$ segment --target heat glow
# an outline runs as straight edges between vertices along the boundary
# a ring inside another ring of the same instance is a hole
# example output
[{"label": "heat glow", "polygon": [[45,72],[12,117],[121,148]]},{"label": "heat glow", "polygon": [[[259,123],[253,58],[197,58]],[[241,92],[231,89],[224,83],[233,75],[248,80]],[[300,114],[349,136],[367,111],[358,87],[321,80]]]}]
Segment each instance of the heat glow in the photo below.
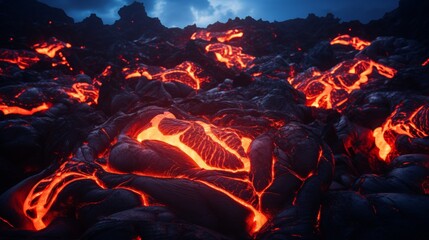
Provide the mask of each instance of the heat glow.
[{"label": "heat glow", "polygon": [[[253,195],[258,199],[244,199],[239,195],[242,190],[236,189],[231,191],[215,183],[185,175],[175,176],[177,178],[183,178],[198,182],[215,191],[220,192],[245,208],[251,213],[246,221],[249,233],[254,234],[266,223],[267,217],[261,208],[261,199],[266,189],[270,188],[271,182],[263,190],[257,191],[249,177],[243,179],[243,172],[250,173],[250,161],[247,155],[252,140],[246,137],[242,137],[236,130],[228,128],[222,128],[200,121],[179,120],[172,114],[168,112],[154,116],[148,124],[134,136],[137,142],[154,141],[159,141],[175,147],[179,149],[193,160],[199,168],[207,170],[217,170],[231,173],[228,178],[240,184],[236,186],[246,185],[245,189],[253,191]],[[44,229],[52,219],[52,207],[61,192],[71,183],[86,180],[93,181],[103,189],[107,189],[98,177],[96,172],[102,169],[87,171],[83,162],[76,162],[71,159],[65,163],[53,174],[41,180],[31,189],[24,202],[22,210],[26,217],[32,221],[34,229],[39,230]],[[144,206],[150,205],[144,192],[132,188],[119,185],[117,188],[125,189],[140,195]],[[159,178],[174,178],[166,171],[165,176],[148,172],[136,173],[138,175]],[[203,141],[185,137],[190,133],[194,134],[196,129],[201,131]],[[115,174],[122,174],[116,170],[106,165],[102,167],[103,171]],[[178,129],[170,128],[178,125],[187,127]],[[237,178],[232,177],[237,173]],[[271,177],[274,178],[274,172]]]},{"label": "heat glow", "polygon": [[95,85],[87,83],[81,82],[73,84],[71,89],[64,89],[64,90],[69,97],[73,98],[82,103],[87,103],[90,105],[94,103],[97,104],[99,95],[99,90]]},{"label": "heat glow", "polygon": [[397,71],[394,69],[375,62],[371,60],[352,60],[354,61],[343,62],[337,65],[330,70],[322,73],[314,69],[309,74],[308,72],[297,77],[289,79],[289,81],[293,87],[305,94],[307,99],[307,105],[320,108],[341,110],[342,105],[345,103],[352,92],[359,89],[369,83],[374,77],[374,69],[380,75],[389,79],[393,78]]},{"label": "heat glow", "polygon": [[[181,120],[177,120],[173,114],[167,112],[156,116],[151,120],[149,127],[138,133],[136,138],[139,142],[148,141],[160,141],[178,148],[192,159],[200,168],[208,170],[220,170],[234,173],[242,171],[250,173],[250,161],[247,155],[248,149],[252,140],[250,138],[240,137],[238,133],[231,129],[226,128],[220,129],[214,126],[200,121],[188,122],[188,127],[180,131],[174,131],[174,134],[163,133],[161,126],[162,122],[166,120],[172,120],[180,122],[185,122]],[[254,191],[254,195],[259,197],[259,205],[255,206],[238,197],[227,190],[206,181],[198,181],[213,189],[223,193],[238,203],[249,209],[254,214],[248,222],[251,233],[258,231],[263,225],[267,221],[267,217],[263,214],[260,208],[261,198],[263,191],[259,192]],[[195,127],[204,129],[205,136],[216,146],[221,146],[221,152],[214,150],[216,147],[211,146],[206,142],[201,143],[205,146],[200,152],[190,146],[200,144],[200,143],[186,142],[185,137],[188,131]],[[218,157],[230,154],[242,164],[228,165],[232,158]],[[251,180],[246,179],[245,182],[252,186]],[[238,182],[244,180],[237,178]]]},{"label": "heat glow", "polygon": [[194,33],[191,37],[191,40],[201,39],[206,41],[210,41],[212,38],[216,38],[217,41],[222,43],[230,41],[233,39],[243,37],[244,34],[243,31],[237,29],[233,29],[225,32],[211,32],[204,30],[199,31]]},{"label": "heat glow", "polygon": [[26,69],[36,63],[40,60],[34,53],[24,51],[4,50],[0,50],[0,62],[6,62],[17,65],[20,69]]},{"label": "heat glow", "polygon": [[62,65],[66,66],[70,69],[69,70],[73,71],[73,69],[61,50],[65,48],[70,48],[73,46],[69,43],[66,43],[59,40],[55,38],[53,38],[48,42],[39,43],[32,46],[37,53],[48,56],[49,58],[54,59],[54,57],[57,61],[52,63],[52,67],[57,67],[55,66]]},{"label": "heat glow", "polygon": [[203,71],[199,66],[194,63],[186,61],[170,69],[168,69],[161,67],[154,67],[143,65],[140,66],[136,69],[124,68],[123,71],[126,80],[135,77],[140,77],[144,76],[149,80],[158,80],[164,82],[174,82],[172,81],[183,83],[196,90],[200,89],[202,84],[210,80],[206,77],[200,76]]},{"label": "heat glow", "polygon": [[256,58],[250,55],[242,53],[242,48],[220,43],[215,43],[213,44],[208,44],[205,48],[206,52],[213,52],[217,60],[225,64],[227,68],[247,69],[252,67],[251,62]]},{"label": "heat glow", "polygon": [[383,161],[388,161],[388,157],[394,148],[395,141],[397,135],[405,135],[411,138],[421,138],[429,136],[429,134],[424,130],[420,128],[418,123],[424,114],[427,114],[429,110],[426,106],[421,106],[416,109],[410,114],[400,111],[398,107],[386,120],[384,124],[380,127],[374,129],[373,134],[375,141],[376,146],[379,150],[379,156]]},{"label": "heat glow", "polygon": [[38,106],[31,109],[28,109],[16,106],[9,106],[4,104],[0,104],[0,111],[2,111],[4,115],[12,114],[25,115],[32,115],[35,113],[47,110],[50,108],[50,104],[46,103],[42,103],[42,104]]},{"label": "heat glow", "polygon": [[344,34],[346,35],[341,35],[333,39],[330,43],[332,45],[338,44],[343,45],[351,46],[357,50],[362,50],[371,44],[371,42],[365,41],[357,37],[351,37],[350,35]]}]

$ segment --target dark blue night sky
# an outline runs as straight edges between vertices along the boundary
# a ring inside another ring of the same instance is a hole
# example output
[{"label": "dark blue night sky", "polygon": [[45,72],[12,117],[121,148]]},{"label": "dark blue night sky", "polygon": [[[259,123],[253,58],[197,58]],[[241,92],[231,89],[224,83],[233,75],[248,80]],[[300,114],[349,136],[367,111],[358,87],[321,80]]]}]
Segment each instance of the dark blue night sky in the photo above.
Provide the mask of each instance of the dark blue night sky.
[{"label": "dark blue night sky", "polygon": [[[218,21],[225,22],[230,18],[251,16],[256,19],[260,19],[272,21],[281,21],[299,17],[304,18],[310,13],[314,13],[319,16],[324,16],[328,13],[332,13],[345,21],[354,20],[359,20],[364,23],[373,19],[377,19],[383,17],[384,13],[395,9],[398,5],[399,0],[362,0],[356,1],[334,0],[185,0],[139,0],[145,4],[148,15],[152,17],[158,17],[165,26],[171,27],[175,26],[180,27],[196,23],[199,26],[204,27],[208,24]],[[107,24],[111,24],[118,18],[117,11],[121,6],[132,3],[135,0],[39,0],[49,5],[64,9],[68,15],[74,18],[77,22],[88,16],[91,13],[96,13]]]}]

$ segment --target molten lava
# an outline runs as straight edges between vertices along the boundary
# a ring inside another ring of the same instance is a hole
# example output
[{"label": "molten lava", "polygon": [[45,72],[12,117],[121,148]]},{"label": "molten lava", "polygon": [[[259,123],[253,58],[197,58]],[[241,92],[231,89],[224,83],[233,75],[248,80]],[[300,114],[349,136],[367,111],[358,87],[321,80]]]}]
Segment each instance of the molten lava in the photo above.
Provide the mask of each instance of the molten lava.
[{"label": "molten lava", "polygon": [[429,57],[426,61],[425,59],[425,62],[422,63],[422,66],[427,66],[429,63]]},{"label": "molten lava", "polygon": [[72,72],[74,70],[73,69],[61,50],[65,48],[70,48],[73,46],[69,43],[66,43],[59,40],[55,38],[53,38],[48,42],[46,42],[33,45],[33,47],[37,53],[48,56],[48,57],[53,59],[57,57],[57,62],[52,62],[52,67],[55,67],[59,65],[64,65],[68,67]]},{"label": "molten lava", "polygon": [[55,38],[52,38],[52,43],[50,43],[46,42],[33,45],[34,48],[37,53],[45,55],[51,58],[53,58],[58,54],[56,53],[64,48],[71,48],[71,44],[62,42]]},{"label": "molten lava", "polygon": [[199,66],[194,63],[186,61],[170,69],[166,69],[162,67],[154,67],[150,66],[142,65],[135,70],[131,70],[130,68],[124,68],[123,71],[125,75],[125,79],[129,79],[135,77],[140,77],[144,76],[149,80],[157,80],[165,82],[173,82],[171,81],[179,82],[185,84],[194,89],[199,90],[202,84],[210,80],[206,77],[201,76],[203,71]]},{"label": "molten lava", "polygon": [[204,40],[209,41],[213,38],[216,38],[217,41],[222,43],[227,42],[233,39],[242,37],[244,33],[240,30],[236,29],[232,29],[225,32],[211,32],[204,30],[199,31],[194,33],[191,37],[191,40],[201,39]]},{"label": "molten lava", "polygon": [[[137,135],[137,140],[140,142],[148,140],[152,140],[161,141],[178,148],[192,158],[198,166],[200,168],[208,170],[220,170],[236,172],[237,171],[250,171],[250,160],[245,156],[251,140],[247,138],[240,138],[234,131],[225,129],[221,133],[216,128],[213,132],[212,126],[203,122],[197,121],[193,124],[188,123],[184,121],[176,120],[174,115],[170,113],[165,114],[154,117],[151,122],[151,127],[144,130]],[[212,142],[210,150],[200,148],[198,153],[192,146],[196,146],[200,143],[193,142],[198,136],[189,136],[189,132],[195,132],[205,134],[206,138],[200,140],[207,142]],[[174,130],[173,134],[166,134],[163,132],[168,132],[173,130],[161,128],[162,124],[169,121],[165,120],[170,120],[169,124],[173,126],[178,125],[184,126],[181,131]],[[212,152],[208,155],[202,156],[208,152]],[[230,146],[231,141],[235,146]]]},{"label": "molten lava", "polygon": [[0,62],[6,62],[11,63],[16,65],[21,69],[25,69],[36,63],[40,60],[36,55],[30,52],[24,51],[3,50],[2,50],[0,50]]},{"label": "molten lava", "polygon": [[29,110],[21,107],[15,106],[9,106],[4,104],[0,104],[0,111],[2,111],[4,115],[12,114],[25,115],[32,115],[35,113],[47,110],[50,108],[50,104],[46,103],[42,103],[42,104]]},{"label": "molten lava", "polygon": [[[245,137],[240,137],[239,133],[230,128],[221,128],[199,121],[194,122],[181,120],[176,119],[172,113],[164,112],[166,113],[155,116],[144,130],[137,134],[136,138],[139,142],[150,141],[159,141],[175,147],[179,149],[193,160],[199,168],[207,170],[216,170],[234,173],[244,172],[249,173],[251,168],[249,159],[247,153],[252,139]],[[198,181],[215,190],[223,193],[252,212],[253,216],[248,220],[249,228],[252,233],[257,232],[268,219],[261,210],[261,200],[264,190],[259,192],[255,190],[251,181],[237,176],[236,181],[249,186],[247,188],[253,189],[253,195],[259,197],[257,202],[250,200],[246,201],[238,196],[240,192],[229,191],[221,186],[202,180]]]},{"label": "molten lava", "polygon": [[371,44],[371,42],[365,41],[357,37],[351,37],[350,35],[344,34],[346,35],[341,35],[333,39],[330,43],[332,45],[338,44],[343,45],[351,46],[357,50],[362,50]]},{"label": "molten lava", "polygon": [[212,44],[208,44],[205,48],[206,52],[212,52],[215,54],[217,61],[224,63],[226,67],[231,68],[244,69],[252,67],[251,62],[256,58],[250,55],[242,53],[242,48],[220,43],[216,43]]},{"label": "molten lava", "polygon": [[329,71],[322,73],[314,69],[289,80],[293,87],[299,90],[305,94],[307,99],[307,105],[320,108],[341,110],[342,105],[347,101],[350,94],[354,91],[359,89],[363,86],[367,84],[370,80],[374,79],[374,70],[377,70],[378,74],[389,79],[394,77],[396,73],[395,69],[383,65],[370,60],[355,60],[343,62],[335,66]]},{"label": "molten lava", "polygon": [[[228,128],[222,128],[200,121],[179,120],[168,111],[153,117],[147,125],[133,136],[140,143],[151,142],[155,144],[161,142],[178,149],[195,162],[196,170],[200,169],[223,172],[228,180],[226,185],[220,182],[185,174],[186,170],[181,174],[177,175],[169,171],[154,173],[150,172],[133,172],[134,175],[158,178],[175,178],[188,179],[204,185],[214,191],[220,192],[233,201],[248,209],[250,214],[247,221],[249,233],[255,233],[266,223],[267,217],[262,208],[262,198],[266,190],[270,187],[272,180],[261,190],[256,190],[249,176],[244,177],[244,173],[250,174],[251,168],[248,153],[252,139],[242,136],[236,130]],[[103,189],[108,189],[98,177],[97,171],[103,171],[114,174],[124,174],[113,166],[102,165],[96,170],[88,170],[83,162],[76,162],[69,158],[56,172],[41,180],[31,189],[24,202],[22,210],[24,214],[33,224],[33,228],[37,230],[43,229],[50,223],[54,216],[52,208],[61,192],[70,184],[78,181],[91,180]],[[119,184],[115,189],[121,188],[135,193],[141,196],[142,204],[146,206],[151,204],[147,199],[145,193],[138,189]],[[155,164],[142,162],[141,164]],[[161,157],[158,161],[164,161]],[[272,172],[271,178],[275,178]]]},{"label": "molten lava", "polygon": [[384,160],[388,162],[388,157],[394,147],[395,140],[397,135],[405,135],[411,138],[421,138],[429,136],[429,132],[421,128],[421,122],[424,116],[428,114],[429,110],[428,106],[420,106],[409,114],[408,112],[402,111],[398,108],[387,118],[384,124],[380,127],[374,129],[373,134],[375,141],[376,146],[379,150],[379,157]]},{"label": "molten lava", "polygon": [[69,90],[64,90],[67,94],[69,96],[77,100],[82,103],[87,103],[90,105],[94,103],[97,104],[98,102],[99,91],[97,87],[95,85],[82,82],[78,82],[80,83],[75,83],[73,84],[71,89]]}]

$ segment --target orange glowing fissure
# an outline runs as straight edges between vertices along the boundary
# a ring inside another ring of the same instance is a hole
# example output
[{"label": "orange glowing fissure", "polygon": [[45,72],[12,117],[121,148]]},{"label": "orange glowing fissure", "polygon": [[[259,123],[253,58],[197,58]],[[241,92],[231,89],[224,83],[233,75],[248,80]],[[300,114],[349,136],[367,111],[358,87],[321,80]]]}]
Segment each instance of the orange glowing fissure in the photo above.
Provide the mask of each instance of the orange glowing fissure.
[{"label": "orange glowing fissure", "polygon": [[[242,168],[229,168],[222,163],[218,163],[214,166],[209,164],[207,159],[183,142],[181,139],[184,133],[188,131],[189,127],[175,134],[164,134],[160,129],[160,123],[166,119],[176,119],[173,114],[167,112],[156,116],[150,122],[150,126],[139,133],[136,138],[140,142],[154,140],[163,142],[178,148],[187,155],[201,168],[207,170],[220,170],[230,172],[250,172],[250,160],[246,154],[252,141],[251,138],[241,137],[231,129],[223,129],[223,131],[231,133],[241,140],[241,149],[245,151],[242,153],[231,147],[225,140],[221,139],[214,133],[212,129],[215,126],[199,121],[194,123],[203,128],[206,135],[210,140],[219,145],[226,151],[233,155],[242,162]],[[224,189],[206,181],[196,180],[215,190],[223,193],[252,212],[253,216],[248,221],[249,231],[253,233],[257,232],[265,223],[267,219],[261,209],[261,198],[264,191],[258,192],[255,190],[254,195],[258,196],[258,206],[254,206]],[[249,185],[253,186],[249,179],[244,181]],[[271,185],[269,184],[266,188],[267,188]]]},{"label": "orange glowing fissure", "polygon": [[64,48],[71,48],[71,44],[62,42],[54,38],[53,40],[54,42],[50,44],[51,43],[44,43],[36,44],[33,46],[36,52],[37,52],[40,54],[46,55],[51,58],[53,58],[58,54],[56,53]]},{"label": "orange glowing fissure", "polygon": [[[47,56],[53,59],[55,58],[55,62],[52,63],[52,67],[55,67],[59,65],[64,65],[68,67],[72,71],[73,69],[67,59],[61,51],[62,49],[66,48],[70,48],[73,46],[69,43],[65,43],[55,38],[52,38],[49,43],[47,42],[35,44],[33,46],[34,50],[39,54]],[[26,69],[41,60],[35,53],[33,57],[32,55],[33,53],[18,52],[10,50],[6,51],[2,51],[0,54],[0,61],[12,63],[17,65],[21,69]]]},{"label": "orange glowing fissure", "polygon": [[13,56],[11,57],[0,57],[0,61],[6,62],[10,63],[15,64],[21,69],[25,69],[36,63],[40,60],[37,56],[32,57],[28,56]]},{"label": "orange glowing fissure", "polygon": [[[222,165],[220,166],[210,166],[195,150],[184,143],[180,140],[183,133],[187,131],[188,129],[183,130],[179,133],[172,135],[163,134],[160,130],[159,127],[160,122],[164,119],[175,119],[175,116],[172,114],[167,112],[160,115],[155,116],[151,121],[151,127],[144,130],[138,134],[136,139],[140,142],[147,140],[154,140],[161,141],[174,146],[178,148],[192,158],[194,161],[200,168],[208,170],[219,170],[235,172],[239,171],[243,171],[250,172],[250,160],[245,156],[244,156],[233,149],[215,135],[211,130],[211,125],[200,121],[195,122],[200,126],[203,127],[205,134],[214,142],[220,145],[227,151],[232,154],[239,159],[242,163],[243,167],[239,169],[229,169]],[[247,138],[241,138],[242,147],[246,152],[250,144],[251,140]]]},{"label": "orange glowing fissure", "polygon": [[422,106],[413,111],[408,117],[406,113],[398,112],[398,108],[387,118],[385,122],[382,126],[377,128],[373,130],[373,135],[375,139],[375,144],[379,151],[379,156],[383,161],[388,161],[388,157],[392,150],[394,146],[395,137],[391,135],[392,132],[398,135],[405,135],[411,138],[417,137],[421,138],[429,136],[429,134],[419,128],[416,124],[416,116],[420,113],[428,110]]},{"label": "orange glowing fissure", "polygon": [[236,29],[232,29],[225,32],[211,32],[204,30],[199,31],[194,33],[191,37],[191,40],[201,39],[206,41],[210,41],[212,38],[216,38],[216,40],[223,43],[226,42],[230,41],[233,39],[242,37],[244,33],[240,30]]},{"label": "orange glowing fissure", "polygon": [[140,77],[144,76],[149,80],[159,80],[165,82],[170,82],[174,81],[182,83],[187,85],[191,87],[196,90],[200,90],[202,83],[210,81],[207,77],[201,77],[200,74],[204,71],[194,63],[186,61],[170,69],[160,68],[156,70],[151,70],[149,66],[144,66],[140,67],[136,70],[132,70],[128,68],[124,68],[123,72],[125,75],[125,79],[129,79],[135,77]]},{"label": "orange glowing fissure", "polygon": [[[62,164],[58,170],[51,175],[41,180],[31,189],[23,203],[22,209],[25,216],[30,219],[35,230],[41,230],[47,227],[48,224],[53,220],[53,216],[48,216],[53,205],[56,201],[60,193],[70,184],[78,181],[89,180],[95,182],[101,189],[107,189],[103,182],[102,183],[96,175],[96,171],[92,172],[85,172],[77,169],[81,166],[83,166],[83,162],[75,162],[71,159],[68,161]],[[138,190],[126,187],[119,186],[114,189],[124,189],[140,195],[143,207],[148,205],[146,196]]]},{"label": "orange glowing fissure", "polygon": [[355,60],[354,62],[348,63],[341,63],[332,68],[331,70],[323,73],[317,71],[313,71],[311,76],[302,79],[292,78],[288,79],[292,86],[306,95],[307,101],[307,105],[319,108],[332,109],[334,108],[340,111],[340,107],[347,101],[349,95],[354,91],[359,89],[370,81],[370,76],[376,68],[378,74],[390,79],[394,77],[397,71],[394,69],[375,62],[371,60]]},{"label": "orange glowing fissure", "polygon": [[71,89],[69,90],[64,90],[69,97],[73,98],[82,103],[86,103],[86,102],[90,105],[93,103],[97,104],[98,103],[99,91],[94,85],[86,83],[80,82],[73,84]]},{"label": "orange glowing fissure", "polygon": [[45,55],[52,59],[58,56],[59,61],[57,62],[52,63],[52,67],[55,67],[59,65],[64,65],[68,67],[72,72],[74,70],[73,69],[67,59],[61,51],[62,49],[66,48],[70,48],[73,46],[69,43],[65,43],[55,38],[52,38],[51,43],[44,42],[44,43],[37,44],[33,45],[34,50],[38,53],[44,55]]},{"label": "orange glowing fissure", "polygon": [[227,68],[232,68],[234,67],[238,69],[246,69],[252,67],[251,62],[256,58],[250,55],[242,53],[242,48],[220,43],[214,43],[212,44],[208,44],[205,48],[206,52],[213,52],[217,60],[225,64]]},{"label": "orange glowing fissure", "polygon": [[[200,168],[208,170],[220,170],[233,173],[238,172],[250,172],[250,161],[247,155],[248,150],[252,141],[250,138],[240,136],[235,130],[227,128],[218,128],[213,125],[200,121],[187,121],[185,123],[194,124],[203,130],[207,137],[212,142],[222,147],[224,151],[232,155],[242,163],[242,167],[228,168],[224,163],[226,162],[211,163],[198,152],[183,142],[181,137],[188,129],[183,129],[178,132],[176,131],[172,134],[163,133],[160,127],[161,121],[169,120],[186,121],[184,120],[177,120],[175,116],[169,112],[165,112],[156,116],[135,137],[138,142],[149,141],[160,141],[176,147],[189,156]],[[39,181],[29,192],[24,202],[22,210],[26,217],[32,221],[35,230],[39,230],[43,229],[49,224],[53,217],[49,214],[52,207],[61,191],[70,184],[77,181],[90,180],[94,182],[103,189],[106,189],[105,185],[98,179],[95,172],[85,172],[77,169],[85,163],[79,162],[73,162],[71,159],[65,163],[53,174]],[[191,177],[183,176],[171,176],[165,173],[165,176],[157,174],[145,173],[134,173],[134,174],[159,178],[183,178],[198,182],[214,190],[222,193],[245,208],[251,213],[246,221],[249,233],[254,234],[267,222],[267,217],[263,212],[261,208],[261,199],[266,190],[270,187],[274,177],[274,161],[272,165],[272,177],[270,182],[263,190],[259,191],[255,190],[252,183],[249,178],[237,177],[237,181],[245,183],[253,190],[254,196],[258,197],[258,201],[249,202],[213,183]],[[148,198],[145,193],[134,188],[118,186],[117,188],[125,189],[133,192],[141,196],[143,206],[149,206]],[[103,170],[109,173],[118,174],[123,174],[111,168],[107,165],[99,165]],[[230,146],[233,139],[239,139],[242,143],[238,146]],[[225,134],[222,138],[215,131],[220,131]],[[205,156],[210,158],[211,153]]]},{"label": "orange glowing fissure", "polygon": [[362,50],[371,44],[371,42],[365,41],[357,37],[351,37],[350,35],[344,34],[346,35],[341,35],[333,39],[330,43],[332,45],[338,44],[343,45],[351,46],[357,50]]},{"label": "orange glowing fissure", "polygon": [[0,104],[0,111],[2,111],[4,115],[12,114],[25,115],[32,115],[35,113],[47,110],[51,107],[51,104],[47,103],[42,103],[42,104],[38,106],[28,110],[28,109],[23,108],[16,106],[9,106],[4,104]]}]

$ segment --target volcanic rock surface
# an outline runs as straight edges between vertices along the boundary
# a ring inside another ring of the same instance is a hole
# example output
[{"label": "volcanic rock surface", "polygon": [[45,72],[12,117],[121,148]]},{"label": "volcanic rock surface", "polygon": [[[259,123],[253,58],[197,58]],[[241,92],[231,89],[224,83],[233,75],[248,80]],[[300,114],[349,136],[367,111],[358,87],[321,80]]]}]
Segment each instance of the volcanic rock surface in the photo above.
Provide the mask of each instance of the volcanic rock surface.
[{"label": "volcanic rock surface", "polygon": [[120,19],[112,25],[106,25],[94,14],[76,24],[64,12],[33,0],[1,0],[0,9],[0,238],[11,239],[328,239],[429,239],[429,65],[428,4],[422,0],[400,1],[399,8],[368,24],[342,22],[331,14],[321,18],[311,14],[307,18],[270,23],[248,17],[210,25],[204,29],[191,26],[181,29],[164,27],[158,19],[148,17],[143,4],[136,2],[119,10]]}]

